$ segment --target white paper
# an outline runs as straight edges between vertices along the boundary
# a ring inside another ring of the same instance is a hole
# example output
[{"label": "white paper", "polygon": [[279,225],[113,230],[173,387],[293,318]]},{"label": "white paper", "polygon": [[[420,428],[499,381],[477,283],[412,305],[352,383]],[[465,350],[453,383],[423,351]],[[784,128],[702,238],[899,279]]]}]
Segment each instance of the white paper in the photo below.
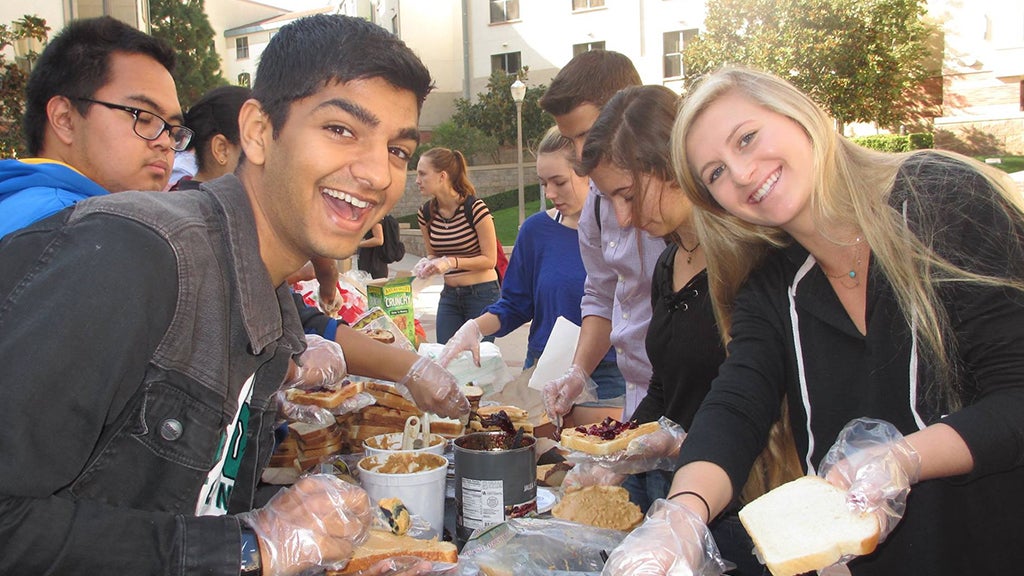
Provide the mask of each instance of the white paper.
[{"label": "white paper", "polygon": [[565,374],[571,365],[576,349],[580,331],[580,327],[560,315],[556,320],[544,350],[537,363],[536,368],[529,382],[529,388],[537,390],[543,390],[545,384]]}]

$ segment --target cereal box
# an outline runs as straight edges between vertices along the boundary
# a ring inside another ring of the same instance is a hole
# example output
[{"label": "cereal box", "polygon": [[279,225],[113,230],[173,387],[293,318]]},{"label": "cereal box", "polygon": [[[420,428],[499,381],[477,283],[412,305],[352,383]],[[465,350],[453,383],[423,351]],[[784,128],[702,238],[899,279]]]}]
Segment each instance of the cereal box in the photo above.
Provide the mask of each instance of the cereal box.
[{"label": "cereal box", "polygon": [[366,286],[368,304],[370,308],[377,306],[384,310],[390,317],[395,324],[411,342],[416,342],[413,303],[412,275],[388,280],[382,279],[368,282]]}]

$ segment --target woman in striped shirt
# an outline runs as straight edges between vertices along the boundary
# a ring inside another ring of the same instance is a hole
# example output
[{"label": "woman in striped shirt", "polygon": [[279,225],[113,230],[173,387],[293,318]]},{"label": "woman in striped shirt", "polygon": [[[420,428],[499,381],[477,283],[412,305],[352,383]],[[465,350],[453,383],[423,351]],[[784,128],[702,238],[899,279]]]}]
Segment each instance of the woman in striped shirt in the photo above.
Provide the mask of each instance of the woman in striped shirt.
[{"label": "woman in striped shirt", "polygon": [[416,267],[417,276],[424,278],[437,274],[444,274],[444,286],[439,300],[436,321],[436,340],[443,345],[466,322],[480,315],[485,308],[499,299],[500,289],[495,268],[497,256],[496,234],[493,219],[485,203],[474,195],[475,189],[468,178],[466,161],[462,153],[445,148],[433,148],[422,154],[417,167],[417,184],[422,194],[431,198],[419,209],[418,220],[428,256]]}]

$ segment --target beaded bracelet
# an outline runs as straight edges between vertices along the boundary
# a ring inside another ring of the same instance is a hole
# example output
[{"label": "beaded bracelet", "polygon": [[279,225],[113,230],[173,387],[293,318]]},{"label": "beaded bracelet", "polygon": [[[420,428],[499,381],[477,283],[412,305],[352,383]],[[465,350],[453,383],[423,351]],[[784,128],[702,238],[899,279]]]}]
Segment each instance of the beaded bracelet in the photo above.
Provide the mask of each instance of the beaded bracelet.
[{"label": "beaded bracelet", "polygon": [[709,523],[711,519],[711,514],[710,507],[707,501],[703,496],[696,492],[692,491],[680,491],[669,496],[666,500],[671,500],[677,497],[685,495],[690,495],[694,496],[700,500],[705,507],[707,514],[707,519],[706,523]]}]

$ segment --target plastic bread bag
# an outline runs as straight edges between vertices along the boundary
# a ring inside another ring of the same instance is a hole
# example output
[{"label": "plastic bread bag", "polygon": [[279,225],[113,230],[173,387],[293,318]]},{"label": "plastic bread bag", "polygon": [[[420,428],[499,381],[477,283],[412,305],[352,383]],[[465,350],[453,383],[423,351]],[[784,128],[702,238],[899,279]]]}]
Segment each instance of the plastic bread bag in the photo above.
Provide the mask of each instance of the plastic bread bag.
[{"label": "plastic bread bag", "polygon": [[402,330],[397,325],[394,321],[382,308],[375,306],[364,313],[351,325],[353,329],[366,333],[375,330],[383,330],[391,333],[394,339],[391,345],[407,350],[415,352],[416,349]]},{"label": "plastic bread bag", "polygon": [[566,460],[574,464],[593,464],[607,469],[617,474],[633,474],[655,470],[676,471],[676,457],[686,434],[682,427],[666,417],[662,417],[658,420],[659,430],[632,440],[626,449],[605,455],[595,455],[574,450],[567,455]]},{"label": "plastic bread bag", "polygon": [[397,556],[380,561],[370,568],[351,573],[351,576],[437,576],[448,574],[455,575],[459,565],[425,560],[411,556]]},{"label": "plastic bread bag", "polygon": [[[485,397],[500,393],[507,384],[513,380],[514,376],[503,359],[500,348],[492,342],[480,342],[480,366],[476,365],[469,351],[465,351],[457,356],[448,364],[447,369],[456,379],[461,386],[472,384],[483,389]],[[445,346],[437,343],[424,343],[419,346],[418,354],[425,356],[437,361]]]},{"label": "plastic bread bag", "polygon": [[584,525],[557,519],[515,518],[488,528],[475,531],[462,550],[459,561],[460,575],[467,576],[490,574],[513,574],[517,576],[586,575],[600,575],[607,554],[622,542],[626,532]]}]

